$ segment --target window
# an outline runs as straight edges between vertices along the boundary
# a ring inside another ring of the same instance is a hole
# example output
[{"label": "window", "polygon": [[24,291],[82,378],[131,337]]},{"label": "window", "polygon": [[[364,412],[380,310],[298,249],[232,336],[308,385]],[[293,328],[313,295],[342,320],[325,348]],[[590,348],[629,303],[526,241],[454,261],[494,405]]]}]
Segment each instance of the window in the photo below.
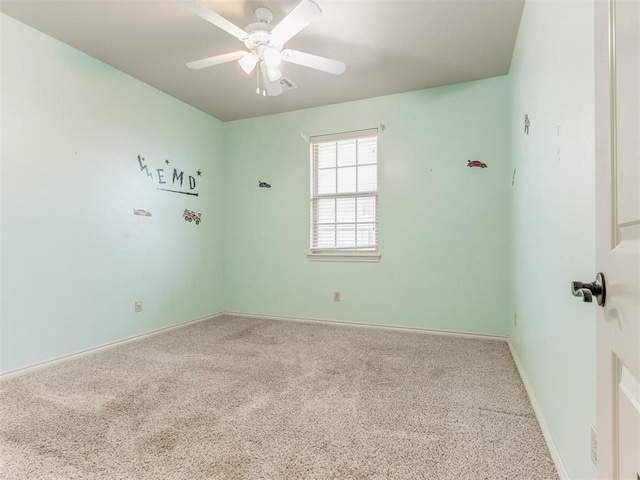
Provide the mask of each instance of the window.
[{"label": "window", "polygon": [[377,146],[378,128],[358,131],[311,137],[310,142],[311,172],[311,235],[309,260],[348,261],[379,261],[377,234],[377,207],[378,199],[377,176]]}]

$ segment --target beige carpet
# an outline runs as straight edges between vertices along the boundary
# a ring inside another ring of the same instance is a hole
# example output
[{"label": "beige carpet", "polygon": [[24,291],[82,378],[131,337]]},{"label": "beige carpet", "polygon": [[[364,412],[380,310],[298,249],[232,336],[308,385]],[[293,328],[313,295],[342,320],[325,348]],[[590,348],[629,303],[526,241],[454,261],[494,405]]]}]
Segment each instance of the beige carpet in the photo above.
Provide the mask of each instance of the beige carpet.
[{"label": "beige carpet", "polygon": [[227,317],[203,322],[8,380],[1,383],[0,458],[1,479],[126,479],[137,480],[262,479],[558,479],[506,343],[348,326]]}]

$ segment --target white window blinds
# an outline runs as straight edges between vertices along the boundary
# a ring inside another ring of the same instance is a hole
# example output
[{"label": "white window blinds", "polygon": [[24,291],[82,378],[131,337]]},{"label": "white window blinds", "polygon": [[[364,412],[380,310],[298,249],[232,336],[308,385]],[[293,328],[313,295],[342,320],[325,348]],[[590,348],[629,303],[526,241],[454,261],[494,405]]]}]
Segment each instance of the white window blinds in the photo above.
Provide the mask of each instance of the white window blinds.
[{"label": "white window blinds", "polygon": [[310,138],[311,150],[311,254],[346,252],[377,253],[377,203],[378,199],[377,176],[377,146],[378,128],[360,131],[312,137]]}]

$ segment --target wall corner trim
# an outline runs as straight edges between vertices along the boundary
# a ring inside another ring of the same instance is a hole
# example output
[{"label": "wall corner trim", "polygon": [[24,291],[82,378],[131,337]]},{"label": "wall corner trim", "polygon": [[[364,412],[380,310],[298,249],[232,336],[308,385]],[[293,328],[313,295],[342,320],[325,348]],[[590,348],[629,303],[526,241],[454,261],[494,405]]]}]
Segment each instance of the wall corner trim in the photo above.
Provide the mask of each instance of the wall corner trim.
[{"label": "wall corner trim", "polygon": [[562,459],[559,451],[556,446],[541,409],[538,404],[532,388],[527,378],[523,367],[514,348],[510,338],[507,341],[508,346],[532,406],[537,420],[548,448],[558,474],[561,480],[571,480],[565,465]]}]

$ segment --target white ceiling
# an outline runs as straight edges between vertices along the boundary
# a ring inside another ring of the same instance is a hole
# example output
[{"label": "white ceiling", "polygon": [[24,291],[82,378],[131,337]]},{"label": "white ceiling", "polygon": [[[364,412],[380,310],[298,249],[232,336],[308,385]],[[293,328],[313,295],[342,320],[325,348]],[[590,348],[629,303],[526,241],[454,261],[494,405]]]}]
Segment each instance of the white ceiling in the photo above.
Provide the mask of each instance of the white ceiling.
[{"label": "white ceiling", "polygon": [[[195,71],[185,67],[186,62],[245,48],[240,41],[189,11],[177,0],[1,0],[1,11],[223,121],[239,119],[403,92],[503,75],[508,73],[524,0],[316,0],[323,12],[321,16],[287,43],[285,47],[339,60],[347,64],[344,75],[337,76],[291,64],[282,66],[283,74],[299,87],[276,97],[263,97],[256,94],[256,75],[246,76],[236,61]],[[295,7],[299,0],[201,0],[203,4],[242,28],[255,21],[254,9],[264,5],[273,11],[275,25]]]}]

